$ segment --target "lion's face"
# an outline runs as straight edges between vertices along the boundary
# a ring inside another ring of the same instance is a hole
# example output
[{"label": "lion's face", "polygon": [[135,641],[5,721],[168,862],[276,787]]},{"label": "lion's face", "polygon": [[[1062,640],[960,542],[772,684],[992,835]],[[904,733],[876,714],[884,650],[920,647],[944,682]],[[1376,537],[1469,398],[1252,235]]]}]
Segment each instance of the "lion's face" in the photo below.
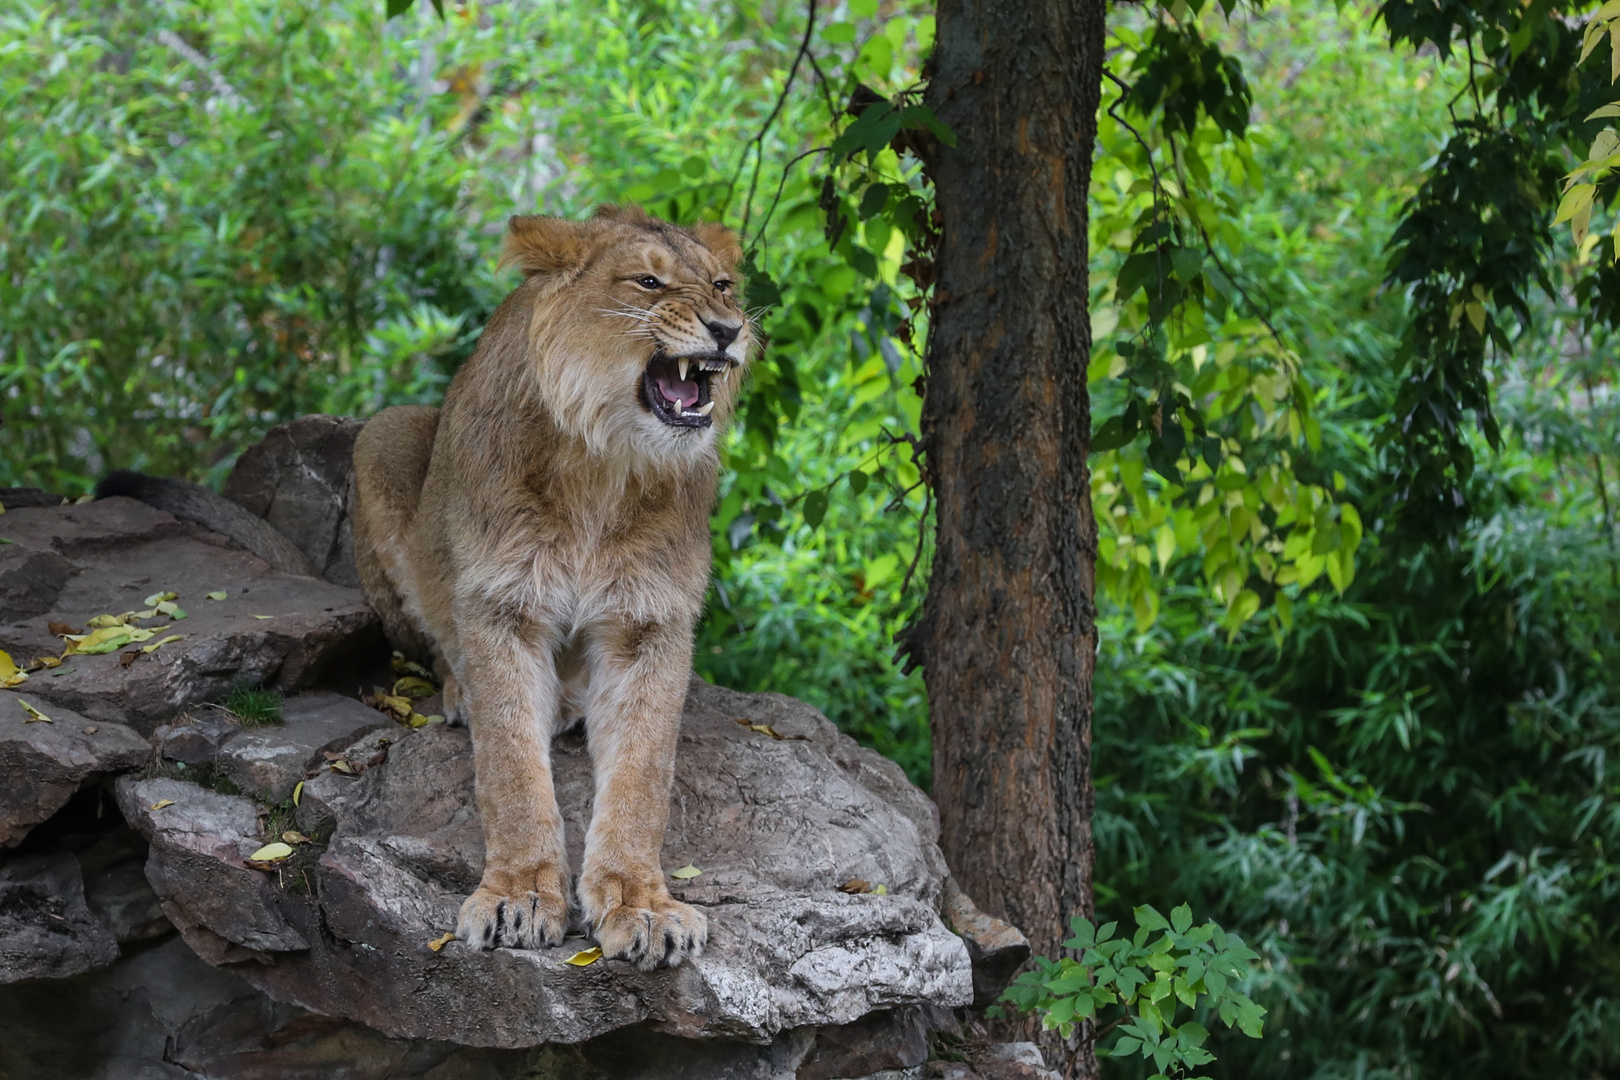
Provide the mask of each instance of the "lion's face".
[{"label": "lion's face", "polygon": [[508,238],[508,257],[540,280],[530,334],[545,400],[561,426],[582,436],[593,451],[613,456],[627,452],[656,460],[712,453],[717,429],[730,417],[752,344],[751,326],[738,300],[741,283],[735,269],[740,253],[732,233],[714,224],[682,229],[648,217],[639,210],[608,208],[586,223],[531,217],[513,218]]}]

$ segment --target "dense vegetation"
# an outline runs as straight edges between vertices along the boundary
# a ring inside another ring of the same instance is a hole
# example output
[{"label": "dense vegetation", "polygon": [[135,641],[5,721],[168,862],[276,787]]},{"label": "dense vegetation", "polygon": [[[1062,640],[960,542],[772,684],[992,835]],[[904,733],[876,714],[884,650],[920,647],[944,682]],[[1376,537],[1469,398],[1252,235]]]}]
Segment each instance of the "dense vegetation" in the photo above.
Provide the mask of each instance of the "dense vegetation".
[{"label": "dense vegetation", "polygon": [[[1466,523],[1447,533],[1391,508],[1391,429],[1403,398],[1400,357],[1418,301],[1385,281],[1396,224],[1446,140],[1467,70],[1390,44],[1371,10],[1286,4],[1201,24],[1241,68],[1253,110],[1189,126],[1198,160],[1155,158],[1173,186],[1194,169],[1219,261],[1176,268],[1228,297],[1168,324],[1168,349],[1207,382],[1188,384],[1209,415],[1242,421],[1186,479],[1212,495],[1179,502],[1147,451],[1122,445],[1094,456],[1107,611],[1097,678],[1098,912],[1117,918],[1143,902],[1220,921],[1263,957],[1249,993],[1269,1010],[1264,1041],[1216,1036],[1219,1075],[1282,1077],[1605,1076],[1620,1067],[1620,945],[1615,936],[1620,795],[1606,757],[1620,748],[1620,546],[1613,506],[1620,434],[1610,333],[1587,322],[1578,286],[1600,263],[1595,241],[1553,235],[1549,289],[1524,292],[1536,328],[1489,367],[1501,450],[1471,432]],[[771,340],[729,455],[716,527],[717,580],[698,664],[713,680],[804,696],[926,783],[929,757],[922,683],[890,660],[926,572],[925,507],[910,454],[920,338],[897,225],[926,189],[914,166],[882,149],[828,174],[829,118],[856,78],[889,94],[912,85],[932,31],[923,9],[853,0],[820,16],[811,64],[798,58],[803,9],[678,1],[459,8],[442,23],[425,6],[385,25],[375,1],[54,6],[5,0],[0,10],[0,368],[0,485],[30,483],[77,495],[106,467],[137,467],[218,482],[242,446],[282,418],[435,399],[511,280],[492,268],[501,222],[511,212],[582,213],[599,200],[635,200],[682,219],[723,214],[750,242]],[[1141,219],[1160,195],[1130,111],[1115,106],[1102,121],[1094,186],[1093,388],[1103,419],[1132,393],[1147,297],[1121,296]],[[1113,16],[1118,72],[1128,71],[1155,22],[1124,5]]]}]

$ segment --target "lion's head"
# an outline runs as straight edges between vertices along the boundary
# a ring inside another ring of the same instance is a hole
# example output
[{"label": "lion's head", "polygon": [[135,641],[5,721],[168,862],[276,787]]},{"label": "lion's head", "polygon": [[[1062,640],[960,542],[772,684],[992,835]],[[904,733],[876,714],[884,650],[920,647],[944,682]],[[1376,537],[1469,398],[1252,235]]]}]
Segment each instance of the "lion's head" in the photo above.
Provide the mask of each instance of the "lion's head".
[{"label": "lion's head", "polygon": [[628,452],[650,460],[687,459],[713,453],[716,431],[731,416],[752,343],[751,323],[738,303],[742,284],[735,267],[742,254],[734,235],[723,226],[707,223],[684,229],[650,217],[638,208],[607,206],[585,222],[542,216],[516,216],[510,220],[503,262],[520,266],[529,279],[521,291],[533,291],[534,307],[530,321],[530,351],[544,400],[561,428],[581,436],[593,453],[615,456]]}]

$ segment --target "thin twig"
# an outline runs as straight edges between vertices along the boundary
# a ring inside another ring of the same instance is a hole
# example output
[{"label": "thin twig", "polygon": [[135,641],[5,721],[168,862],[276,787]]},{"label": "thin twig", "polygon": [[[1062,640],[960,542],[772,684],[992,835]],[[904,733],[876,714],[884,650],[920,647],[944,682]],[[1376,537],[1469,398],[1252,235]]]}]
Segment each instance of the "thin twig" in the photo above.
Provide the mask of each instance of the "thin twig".
[{"label": "thin twig", "polygon": [[[1103,75],[1121,88],[1121,95],[1107,110],[1108,114],[1131,134],[1143,149],[1152,178],[1154,205],[1153,221],[1156,226],[1160,222],[1163,212],[1163,186],[1156,165],[1152,151],[1144,137],[1116,111],[1132,90],[1131,86],[1104,67]],[[1156,238],[1154,244],[1157,279],[1156,283],[1159,297],[1162,301],[1165,276],[1163,265],[1162,242]]]},{"label": "thin twig", "polygon": [[750,217],[752,197],[756,188],[763,157],[763,140],[781,112],[793,85],[799,65],[808,53],[815,23],[816,0],[808,0],[805,32],[776,103],[756,134],[745,147],[728,185],[726,195],[722,205],[722,213],[728,207],[742,170],[746,165],[750,150],[755,154],[755,165],[750,187],[748,200],[745,205],[741,232],[746,235]]},{"label": "thin twig", "polygon": [[764,216],[756,232],[753,242],[749,245],[748,250],[752,252],[757,249],[776,210],[782,197],[791,168],[801,160],[814,154],[827,152],[831,147],[817,147],[799,154],[784,165],[778,188],[767,212]]},{"label": "thin twig", "polygon": [[902,582],[899,596],[904,597],[910,582],[920,562],[920,558],[926,543],[927,517],[931,504],[931,498],[932,490],[930,485],[924,485],[925,499],[919,518],[919,532],[916,550]]}]

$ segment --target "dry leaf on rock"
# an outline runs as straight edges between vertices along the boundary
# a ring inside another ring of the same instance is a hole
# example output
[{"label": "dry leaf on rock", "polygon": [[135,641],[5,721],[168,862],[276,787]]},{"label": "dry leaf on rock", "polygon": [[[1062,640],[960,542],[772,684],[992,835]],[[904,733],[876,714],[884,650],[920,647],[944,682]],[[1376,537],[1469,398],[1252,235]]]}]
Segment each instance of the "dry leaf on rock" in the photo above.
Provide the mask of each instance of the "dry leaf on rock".
[{"label": "dry leaf on rock", "polygon": [[47,622],[48,632],[53,636],[63,636],[80,634],[85,632],[75,628],[70,624],[53,620]]},{"label": "dry leaf on rock", "polygon": [[92,725],[84,728],[83,730],[85,734],[95,734],[98,730],[97,726]]},{"label": "dry leaf on rock", "polygon": [[295,830],[288,830],[283,832],[282,837],[283,841],[289,844],[303,844],[312,843],[311,838]]},{"label": "dry leaf on rock", "polygon": [[450,942],[455,940],[455,934],[446,932],[443,936],[428,943],[428,948],[437,953]]},{"label": "dry leaf on rock", "polygon": [[162,799],[149,806],[149,810],[154,811],[160,810],[173,805],[175,801],[171,799]]},{"label": "dry leaf on rock", "polygon": [[53,669],[61,665],[62,661],[59,657],[53,656],[43,656],[36,659],[30,666],[28,670]]},{"label": "dry leaf on rock", "polygon": [[863,894],[868,893],[871,889],[869,883],[864,880],[856,878],[852,878],[839,887],[840,891],[851,894]]},{"label": "dry leaf on rock", "polygon": [[581,967],[590,965],[601,959],[603,954],[599,947],[593,947],[577,952],[563,962],[571,965]]},{"label": "dry leaf on rock", "polygon": [[293,790],[292,797],[292,802],[295,807],[299,806],[303,789],[305,785],[305,781],[300,780]]},{"label": "dry leaf on rock", "polygon": [[260,848],[247,858],[249,865],[258,868],[270,866],[285,860],[293,854],[293,848],[285,842],[273,842]]},{"label": "dry leaf on rock", "polygon": [[687,865],[671,872],[671,877],[681,880],[689,880],[701,875],[703,871],[690,862]]},{"label": "dry leaf on rock", "polygon": [[127,670],[142,653],[136,650],[131,651],[120,654],[120,665]]},{"label": "dry leaf on rock", "polygon": [[430,681],[418,676],[407,676],[397,679],[392,689],[392,695],[414,701],[424,699],[436,693],[438,688]]},{"label": "dry leaf on rock", "polygon": [[23,722],[28,723],[39,722],[54,723],[54,721],[25,700],[18,698],[18,701],[27,715]]},{"label": "dry leaf on rock", "polygon": [[749,718],[743,717],[737,717],[735,722],[751,731],[768,736],[774,740],[783,741],[809,741],[808,736],[798,735],[785,735],[777,731],[767,724],[755,722]]},{"label": "dry leaf on rock", "polygon": [[0,649],[0,687],[13,687],[27,681],[28,675],[18,668],[8,653]]},{"label": "dry leaf on rock", "polygon": [[88,620],[86,626],[91,629],[102,629],[125,626],[126,618],[136,618],[136,613],[130,613],[126,615],[118,615],[104,614],[95,616]]}]

